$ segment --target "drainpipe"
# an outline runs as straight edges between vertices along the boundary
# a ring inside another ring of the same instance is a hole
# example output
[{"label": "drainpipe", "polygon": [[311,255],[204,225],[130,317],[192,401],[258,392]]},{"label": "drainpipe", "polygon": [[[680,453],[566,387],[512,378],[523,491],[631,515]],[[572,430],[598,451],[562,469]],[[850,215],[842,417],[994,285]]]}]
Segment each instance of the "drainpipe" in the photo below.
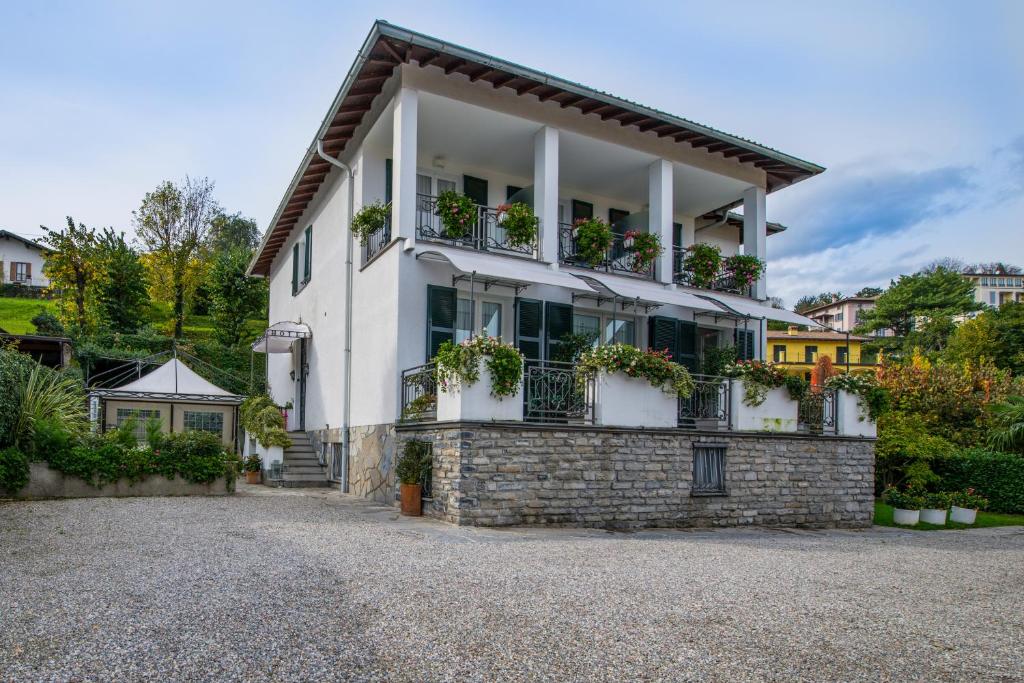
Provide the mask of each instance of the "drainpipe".
[{"label": "drainpipe", "polygon": [[[344,304],[344,322],[345,328],[344,339],[343,362],[344,372],[343,387],[342,460],[341,474],[342,478],[340,489],[346,494],[349,488],[350,434],[352,346],[352,312],[353,254],[354,244],[351,230],[346,230],[348,236],[345,267],[346,289]],[[321,158],[345,172],[348,178],[348,197],[346,226],[350,226],[353,214],[354,192],[354,176],[351,169],[348,165],[325,153],[322,140],[317,139],[317,154]]]}]

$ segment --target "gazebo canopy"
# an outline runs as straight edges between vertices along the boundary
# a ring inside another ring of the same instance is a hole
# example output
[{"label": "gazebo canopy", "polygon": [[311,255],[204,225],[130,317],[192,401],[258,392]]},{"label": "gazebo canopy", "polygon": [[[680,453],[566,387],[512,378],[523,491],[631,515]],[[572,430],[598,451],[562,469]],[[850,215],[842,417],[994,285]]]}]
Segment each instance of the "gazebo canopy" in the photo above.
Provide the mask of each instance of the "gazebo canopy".
[{"label": "gazebo canopy", "polygon": [[107,398],[121,398],[125,399],[140,398],[158,398],[163,400],[236,404],[241,402],[243,397],[231,393],[217,386],[199,375],[175,357],[148,374],[132,382],[113,389],[93,389],[91,394]]}]

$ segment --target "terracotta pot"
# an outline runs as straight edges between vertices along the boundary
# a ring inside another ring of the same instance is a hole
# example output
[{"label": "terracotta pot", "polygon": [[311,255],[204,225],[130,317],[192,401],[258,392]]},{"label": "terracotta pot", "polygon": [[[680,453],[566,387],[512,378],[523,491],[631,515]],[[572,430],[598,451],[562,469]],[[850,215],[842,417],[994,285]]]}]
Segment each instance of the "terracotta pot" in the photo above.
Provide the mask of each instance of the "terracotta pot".
[{"label": "terracotta pot", "polygon": [[261,471],[246,471],[246,483],[251,484],[261,484]]},{"label": "terracotta pot", "polygon": [[420,516],[422,513],[422,487],[418,484],[404,484],[400,484],[401,514],[407,516]]}]

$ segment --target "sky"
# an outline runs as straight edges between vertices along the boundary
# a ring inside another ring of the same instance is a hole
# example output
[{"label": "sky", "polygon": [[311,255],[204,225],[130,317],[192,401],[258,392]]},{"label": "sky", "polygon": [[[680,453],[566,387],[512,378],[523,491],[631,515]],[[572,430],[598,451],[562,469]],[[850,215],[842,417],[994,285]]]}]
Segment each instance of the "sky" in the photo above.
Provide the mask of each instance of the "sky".
[{"label": "sky", "polygon": [[745,137],[828,168],[824,174],[768,196],[768,218],[790,227],[768,241],[768,291],[791,306],[802,294],[880,286],[937,258],[952,256],[967,262],[1004,261],[1024,266],[1024,120],[1024,1],[918,2],[704,2],[628,3],[521,1],[513,5],[480,2],[384,3],[314,2],[19,2],[0,0],[0,227],[37,239],[42,225],[59,229],[69,216],[88,225],[132,232],[131,211],[162,180],[204,175],[216,181],[216,196],[225,209],[254,217],[264,230],[374,19],[378,18],[578,82]]}]

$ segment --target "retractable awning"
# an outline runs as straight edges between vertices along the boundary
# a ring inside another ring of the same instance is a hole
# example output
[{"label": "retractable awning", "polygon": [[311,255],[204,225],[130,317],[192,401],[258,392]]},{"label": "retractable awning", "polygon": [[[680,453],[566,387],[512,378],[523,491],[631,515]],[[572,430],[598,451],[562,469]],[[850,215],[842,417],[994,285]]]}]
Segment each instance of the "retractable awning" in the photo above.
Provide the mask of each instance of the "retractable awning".
[{"label": "retractable awning", "polygon": [[492,286],[501,286],[513,288],[518,294],[530,286],[535,284],[565,287],[574,290],[596,294],[585,282],[566,272],[551,269],[546,265],[532,260],[511,258],[495,258],[491,255],[481,254],[461,249],[432,246],[417,250],[416,258],[428,261],[446,262],[460,272],[452,280],[456,282],[472,278],[475,284],[481,285],[485,290]]},{"label": "retractable awning", "polygon": [[307,338],[313,336],[307,324],[288,321],[283,321],[274,324],[267,328],[261,336],[252,344],[251,349],[256,352],[265,353],[289,353],[293,342],[298,339]]},{"label": "retractable awning", "polygon": [[718,293],[706,294],[706,298],[721,305],[723,311],[734,313],[753,318],[772,320],[797,325],[802,325],[814,328],[822,327],[820,323],[797,313],[788,310],[775,308],[755,301],[736,296],[731,296]]}]

